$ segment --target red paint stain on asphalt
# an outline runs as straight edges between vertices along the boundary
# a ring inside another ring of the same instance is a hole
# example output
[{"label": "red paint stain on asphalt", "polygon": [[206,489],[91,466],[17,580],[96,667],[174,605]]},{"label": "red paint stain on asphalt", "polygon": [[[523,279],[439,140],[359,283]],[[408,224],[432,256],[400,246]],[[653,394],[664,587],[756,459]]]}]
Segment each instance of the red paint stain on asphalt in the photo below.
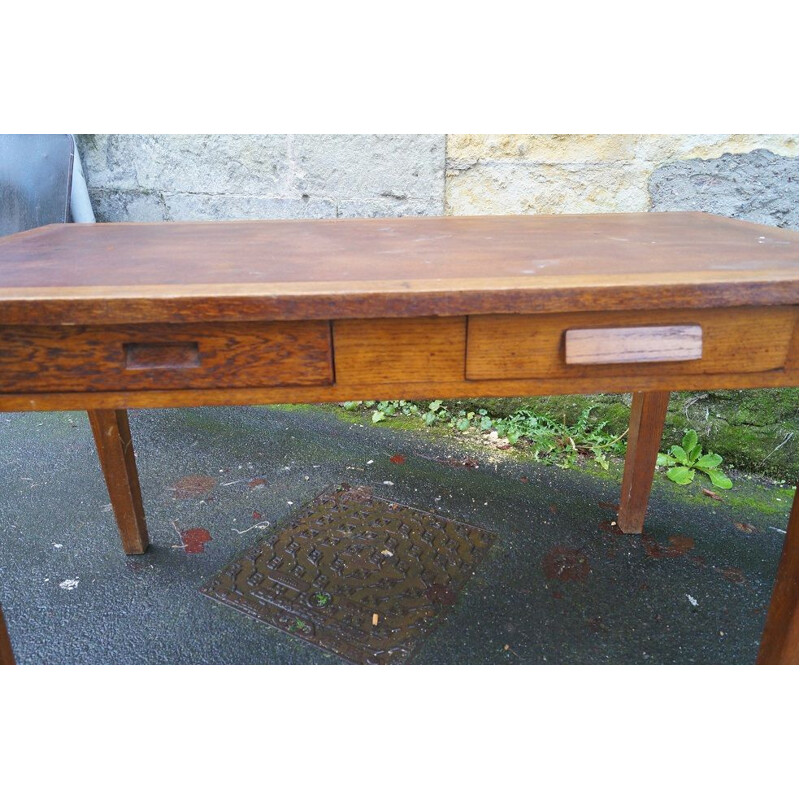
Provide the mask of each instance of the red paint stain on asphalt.
[{"label": "red paint stain on asphalt", "polygon": [[217,479],[211,476],[199,475],[190,475],[179,479],[170,487],[173,493],[174,499],[187,499],[206,496],[217,484]]},{"label": "red paint stain on asphalt", "polygon": [[744,584],[746,580],[744,573],[739,568],[715,568],[724,578],[732,583],[739,584]]},{"label": "red paint stain on asphalt", "polygon": [[391,456],[389,460],[392,463],[400,465],[404,464],[406,460],[404,456],[399,454],[394,454],[396,455]]},{"label": "red paint stain on asphalt", "polygon": [[641,541],[647,555],[652,558],[656,558],[675,557],[684,555],[694,548],[695,541],[690,537],[679,535],[669,537],[667,546],[659,545],[653,537],[646,534],[641,534]]},{"label": "red paint stain on asphalt", "polygon": [[257,511],[253,511],[252,516],[253,520],[261,520],[263,515],[259,512]]},{"label": "red paint stain on asphalt", "polygon": [[586,579],[591,571],[588,557],[576,549],[556,546],[545,555],[542,561],[542,568],[546,577],[550,580],[571,581],[582,581]]},{"label": "red paint stain on asphalt", "polygon": [[668,540],[671,551],[678,555],[684,554],[694,548],[695,542],[693,538],[682,535],[677,535],[668,538]]},{"label": "red paint stain on asphalt", "polygon": [[186,553],[196,554],[203,553],[205,544],[213,539],[208,530],[203,528],[194,528],[181,532],[181,539]]}]

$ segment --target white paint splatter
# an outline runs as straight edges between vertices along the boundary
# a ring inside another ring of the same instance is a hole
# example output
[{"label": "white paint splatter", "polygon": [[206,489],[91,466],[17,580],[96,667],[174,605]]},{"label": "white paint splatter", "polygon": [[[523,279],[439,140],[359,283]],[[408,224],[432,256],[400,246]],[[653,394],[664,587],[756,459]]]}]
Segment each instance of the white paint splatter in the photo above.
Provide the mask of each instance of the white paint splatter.
[{"label": "white paint splatter", "polygon": [[68,591],[74,590],[78,586],[79,582],[78,578],[74,579],[67,579],[63,581],[59,585],[59,587]]},{"label": "white paint splatter", "polygon": [[698,602],[695,598],[688,594],[685,595],[685,596],[693,607],[697,607],[698,606]]}]

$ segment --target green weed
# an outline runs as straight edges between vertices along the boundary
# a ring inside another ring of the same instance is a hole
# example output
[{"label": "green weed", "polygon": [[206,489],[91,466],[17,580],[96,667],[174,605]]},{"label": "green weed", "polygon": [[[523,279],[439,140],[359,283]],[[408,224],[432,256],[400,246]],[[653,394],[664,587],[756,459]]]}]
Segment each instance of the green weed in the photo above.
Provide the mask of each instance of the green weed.
[{"label": "green weed", "polygon": [[657,465],[670,467],[666,474],[669,479],[679,485],[687,485],[693,481],[696,471],[703,472],[708,476],[715,487],[722,489],[731,489],[732,481],[718,468],[722,461],[722,456],[714,453],[702,454],[702,447],[698,442],[698,437],[696,431],[690,430],[685,433],[681,445],[673,445],[670,449],[670,454],[658,453]]}]

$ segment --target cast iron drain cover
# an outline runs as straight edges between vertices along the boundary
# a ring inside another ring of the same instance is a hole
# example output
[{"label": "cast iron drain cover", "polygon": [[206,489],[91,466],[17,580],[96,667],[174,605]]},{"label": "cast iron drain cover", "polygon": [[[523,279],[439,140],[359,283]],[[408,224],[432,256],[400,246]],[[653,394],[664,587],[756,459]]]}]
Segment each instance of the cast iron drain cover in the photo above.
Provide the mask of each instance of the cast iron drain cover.
[{"label": "cast iron drain cover", "polygon": [[371,495],[371,489],[344,487],[327,490],[289,519],[270,540],[256,546],[210,581],[201,591],[213,598],[356,663],[403,663],[409,660],[422,640],[438,623],[444,610],[456,602],[457,594],[495,539],[494,533]]}]

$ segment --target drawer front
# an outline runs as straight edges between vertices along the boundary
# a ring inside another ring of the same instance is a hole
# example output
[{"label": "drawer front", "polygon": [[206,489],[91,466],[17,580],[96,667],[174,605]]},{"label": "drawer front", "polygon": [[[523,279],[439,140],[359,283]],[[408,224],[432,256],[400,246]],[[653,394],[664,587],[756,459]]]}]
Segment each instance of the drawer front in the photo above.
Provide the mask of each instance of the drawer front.
[{"label": "drawer front", "polygon": [[333,383],[333,374],[330,324],[326,321],[303,322],[223,323],[204,325],[88,326],[0,326],[0,392],[43,391],[144,390],[202,388],[251,388],[280,386],[329,385]]},{"label": "drawer front", "polygon": [[723,374],[760,372],[785,368],[792,335],[797,323],[797,309],[793,307],[751,307],[687,311],[608,312],[567,314],[471,316],[468,323],[466,371],[468,380],[650,375],[689,374]]}]

